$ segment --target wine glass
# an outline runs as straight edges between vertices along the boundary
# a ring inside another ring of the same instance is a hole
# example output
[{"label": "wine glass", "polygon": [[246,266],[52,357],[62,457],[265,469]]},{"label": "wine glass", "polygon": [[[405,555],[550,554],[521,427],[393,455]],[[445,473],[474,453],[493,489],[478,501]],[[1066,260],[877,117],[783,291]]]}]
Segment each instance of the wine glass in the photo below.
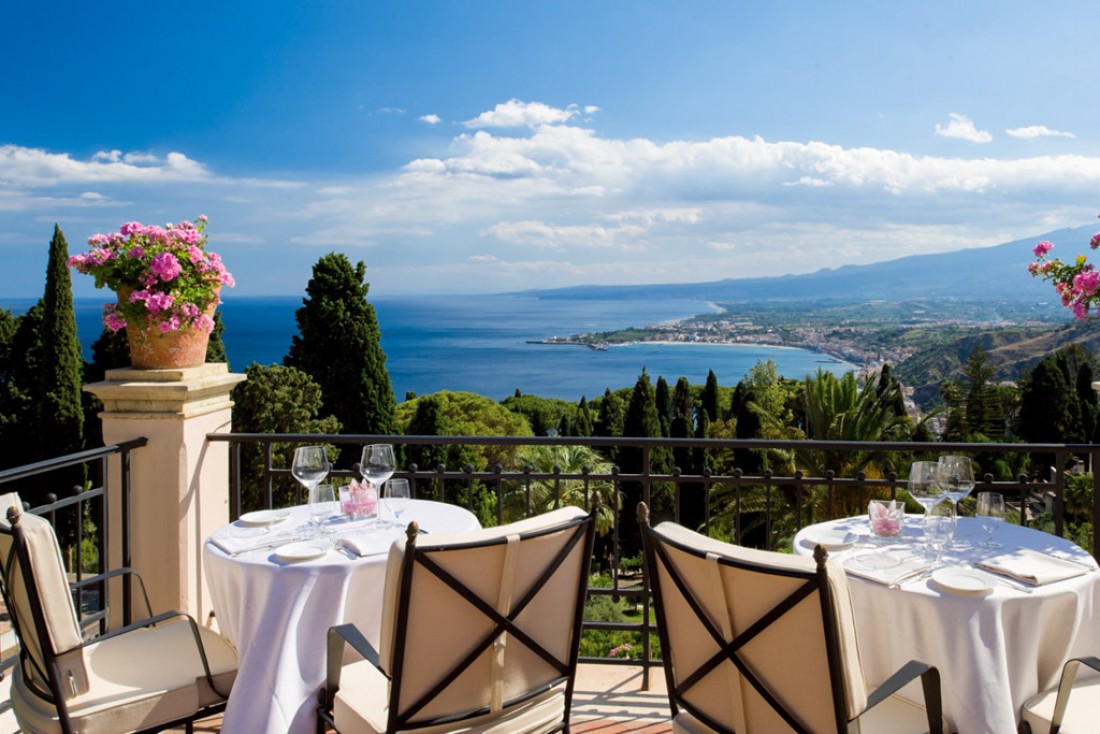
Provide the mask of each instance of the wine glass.
[{"label": "wine glass", "polygon": [[969,457],[953,455],[939,457],[937,469],[937,481],[942,491],[951,502],[956,532],[953,543],[961,546],[966,544],[959,543],[957,534],[958,502],[969,494],[974,486],[973,468]]},{"label": "wine glass", "polygon": [[410,500],[410,491],[409,484],[407,479],[390,479],[385,486],[384,495],[387,507],[392,513],[398,525],[400,525],[401,515]]},{"label": "wine glass", "polygon": [[1005,503],[1003,494],[996,492],[986,492],[978,493],[977,498],[976,514],[979,518],[983,528],[988,534],[988,539],[979,543],[983,548],[1001,548],[1002,544],[993,540],[994,533],[998,526],[1004,521],[1005,513]]},{"label": "wine glass", "polygon": [[312,525],[316,533],[321,534],[325,533],[324,523],[333,515],[336,498],[335,490],[331,484],[319,484],[309,489],[308,501]]},{"label": "wine glass", "polygon": [[308,491],[322,482],[331,470],[331,465],[323,446],[302,446],[295,450],[291,473]]},{"label": "wine glass", "polygon": [[389,479],[395,471],[396,465],[392,446],[387,444],[372,444],[363,448],[360,465],[360,472],[372,485],[381,490],[381,485]]},{"label": "wine glass", "polygon": [[929,517],[933,508],[943,501],[946,497],[937,481],[938,462],[930,461],[918,461],[912,463],[909,476],[907,489],[910,496],[924,508],[924,526],[927,527]]}]

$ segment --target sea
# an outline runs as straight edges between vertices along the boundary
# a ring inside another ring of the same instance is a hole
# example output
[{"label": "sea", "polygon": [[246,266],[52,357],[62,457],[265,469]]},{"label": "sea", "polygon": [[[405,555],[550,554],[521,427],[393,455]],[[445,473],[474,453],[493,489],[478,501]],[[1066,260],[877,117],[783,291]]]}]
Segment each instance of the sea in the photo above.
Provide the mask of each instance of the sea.
[{"label": "sea", "polygon": [[[780,374],[797,380],[820,369],[840,374],[857,368],[853,365],[820,353],[799,349],[755,345],[667,344],[638,343],[595,350],[581,346],[536,343],[549,338],[659,324],[718,310],[712,303],[687,300],[588,300],[542,299],[528,294],[496,295],[431,295],[371,297],[382,333],[381,343],[396,398],[400,401],[409,393],[424,395],[442,390],[474,392],[500,401],[517,392],[573,401],[601,396],[605,390],[633,386],[644,368],[654,382],[661,375],[672,385],[683,375],[692,384],[705,384],[709,369],[714,371],[721,386],[734,386],[759,361],[773,359]],[[224,341],[231,370],[241,372],[254,362],[262,364],[281,363],[297,330],[294,313],[302,304],[302,296],[223,297]],[[75,299],[78,332],[86,359],[91,359],[91,345],[100,334],[102,299]],[[20,314],[33,304],[33,299],[0,299],[0,307]]]}]

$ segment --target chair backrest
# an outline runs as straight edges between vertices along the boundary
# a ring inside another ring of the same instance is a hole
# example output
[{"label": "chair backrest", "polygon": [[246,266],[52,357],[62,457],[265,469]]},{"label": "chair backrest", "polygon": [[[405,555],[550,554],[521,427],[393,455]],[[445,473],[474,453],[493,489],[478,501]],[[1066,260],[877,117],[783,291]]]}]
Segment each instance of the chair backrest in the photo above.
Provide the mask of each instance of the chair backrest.
[{"label": "chair backrest", "polygon": [[[24,678],[29,687],[44,697],[61,695],[67,698],[87,690],[88,682],[80,647],[83,641],[59,545],[51,523],[36,515],[22,512],[22,502],[16,493],[0,495],[0,563],[2,567],[3,595],[20,643],[20,661]],[[50,669],[56,665],[57,680],[51,686]]]},{"label": "chair backrest", "polygon": [[508,525],[465,533],[417,536],[411,527],[408,542],[391,548],[384,595],[379,664],[391,677],[388,731],[435,721],[458,720],[501,712],[566,681],[565,704],[567,712],[576,665],[594,529],[594,515],[571,506]]},{"label": "chair backrest", "polygon": [[847,732],[849,721],[866,707],[866,694],[852,622],[851,602],[843,569],[808,558],[729,545],[667,522],[650,529],[647,518],[641,523],[650,580],[655,602],[671,706],[674,714],[681,708],[719,732],[770,731]]}]

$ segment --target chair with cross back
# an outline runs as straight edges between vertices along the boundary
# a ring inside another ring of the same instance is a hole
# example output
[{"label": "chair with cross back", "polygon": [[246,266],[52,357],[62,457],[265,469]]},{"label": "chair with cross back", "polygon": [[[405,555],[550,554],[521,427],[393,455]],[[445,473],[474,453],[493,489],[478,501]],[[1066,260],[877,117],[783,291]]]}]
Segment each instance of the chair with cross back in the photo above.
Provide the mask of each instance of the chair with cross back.
[{"label": "chair with cross back", "polygon": [[[667,521],[650,528],[648,510],[643,503],[638,509],[649,578],[655,605],[674,734],[743,734],[757,732],[863,732],[942,732],[939,674],[934,667],[913,660],[872,690],[866,685],[862,672],[846,578],[843,569],[827,562],[825,550],[818,546],[815,559],[730,545]],[[925,707],[896,695],[903,685],[920,678]]]},{"label": "chair with cross back", "polygon": [[[595,513],[569,507],[507,525],[464,533],[421,535],[410,522],[406,542],[392,545],[388,559],[379,650],[375,650],[353,624],[334,627],[329,630],[327,676],[318,711],[318,731],[330,726],[341,732],[415,732],[434,734],[453,731],[514,733],[567,731],[593,538]],[[349,646],[355,650],[354,662],[345,662]]]}]

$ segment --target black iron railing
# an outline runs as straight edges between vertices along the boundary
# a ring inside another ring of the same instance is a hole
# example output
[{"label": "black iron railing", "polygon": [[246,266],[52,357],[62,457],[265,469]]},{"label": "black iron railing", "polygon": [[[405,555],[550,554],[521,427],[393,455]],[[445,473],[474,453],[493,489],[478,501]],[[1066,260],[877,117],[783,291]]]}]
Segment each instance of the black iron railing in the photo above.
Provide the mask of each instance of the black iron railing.
[{"label": "black iron railing", "polygon": [[[984,468],[974,491],[1002,491],[1021,525],[1043,519],[1058,536],[1066,533],[1066,469],[1073,467],[1100,468],[1100,446],[1051,444],[891,443],[751,440],[528,437],[269,434],[218,434],[208,439],[231,442],[231,514],[269,506],[295,486],[288,467],[273,464],[276,448],[299,444],[330,444],[357,458],[360,445],[391,442],[401,451],[414,452],[419,447],[489,449],[512,458],[483,468],[471,463],[458,467],[406,465],[394,475],[409,479],[414,495],[451,502],[474,510],[475,498],[491,497],[496,506],[488,518],[480,507],[482,522],[499,523],[544,511],[569,499],[586,505],[597,488],[602,488],[605,502],[616,508],[593,563],[606,571],[610,585],[590,588],[590,595],[632,600],[641,607],[641,622],[586,622],[586,629],[640,634],[641,659],[583,657],[584,662],[645,665],[647,679],[650,666],[659,662],[652,652],[648,584],[635,557],[640,545],[634,512],[636,502],[645,501],[653,511],[654,522],[671,519],[737,543],[773,549],[787,549],[795,532],[805,525],[861,511],[870,496],[895,497],[905,486],[909,461],[951,453],[970,454],[991,465],[999,459],[1018,466],[1027,465],[1030,457],[1041,457],[1046,469],[1021,472],[1010,478],[1000,478]],[[605,455],[632,456],[621,463],[538,471],[523,462],[522,449],[543,446],[587,446]],[[844,456],[875,456],[874,467],[893,466],[895,471],[856,471],[848,477],[831,470],[815,474],[794,468],[806,456],[821,458],[809,465],[845,465]],[[693,451],[708,457],[703,469],[688,473],[666,463],[669,456]],[[734,460],[746,452],[765,465],[788,467],[784,470],[741,471]],[[331,476],[339,480],[359,477],[351,457],[338,462]],[[1100,513],[1100,495],[1093,472],[1092,504],[1087,513],[1094,528]],[[1100,537],[1093,533],[1089,550],[1100,559]],[[248,477],[242,452],[254,446]],[[255,454],[263,457],[256,470]]]},{"label": "black iron railing", "polygon": [[[74,599],[80,625],[86,629],[97,624],[101,633],[105,631],[110,613],[105,582],[85,584],[86,578],[108,572],[110,538],[120,536],[121,566],[131,566],[130,469],[130,453],[147,444],[147,438],[137,438],[122,443],[67,455],[44,461],[0,471],[0,494],[18,491],[25,504],[24,510],[46,518],[54,527],[68,529],[59,537],[74,588]],[[110,520],[107,465],[110,457],[120,456],[121,469],[120,488],[120,527],[112,527]],[[82,467],[84,482],[68,486],[59,486],[52,491],[55,482],[66,482],[53,479],[71,467]],[[129,583],[122,585],[123,620],[128,623],[132,616],[132,595]],[[11,655],[0,661],[0,671],[6,670],[16,663],[16,655]],[[31,506],[29,500],[34,491],[46,502]],[[51,491],[41,492],[43,486],[51,486]]]}]

